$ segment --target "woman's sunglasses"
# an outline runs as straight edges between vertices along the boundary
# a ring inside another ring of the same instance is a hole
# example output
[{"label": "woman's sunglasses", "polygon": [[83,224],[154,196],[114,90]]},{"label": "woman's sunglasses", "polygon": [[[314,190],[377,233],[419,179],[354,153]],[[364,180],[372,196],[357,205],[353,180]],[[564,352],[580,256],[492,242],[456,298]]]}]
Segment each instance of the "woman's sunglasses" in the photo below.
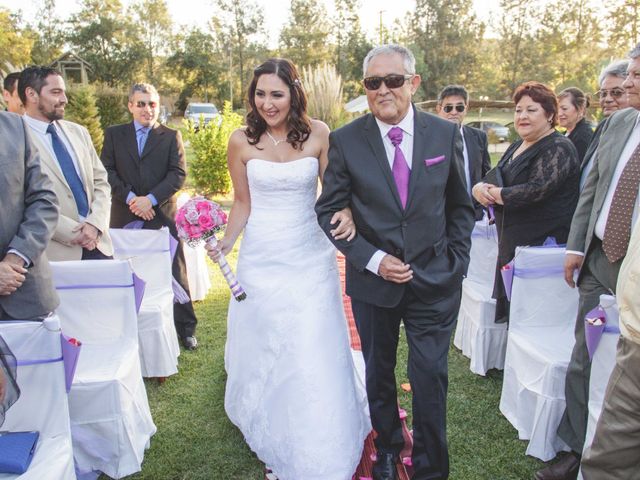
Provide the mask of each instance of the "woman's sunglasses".
[{"label": "woman's sunglasses", "polygon": [[443,107],[444,112],[449,113],[453,112],[454,107],[456,111],[460,113],[464,112],[466,108],[465,105],[459,104],[455,105],[450,105],[448,104]]},{"label": "woman's sunglasses", "polygon": [[384,77],[375,76],[364,78],[363,82],[366,89],[374,91],[380,88],[383,82],[387,88],[398,88],[402,86],[406,81],[415,75],[390,74]]}]

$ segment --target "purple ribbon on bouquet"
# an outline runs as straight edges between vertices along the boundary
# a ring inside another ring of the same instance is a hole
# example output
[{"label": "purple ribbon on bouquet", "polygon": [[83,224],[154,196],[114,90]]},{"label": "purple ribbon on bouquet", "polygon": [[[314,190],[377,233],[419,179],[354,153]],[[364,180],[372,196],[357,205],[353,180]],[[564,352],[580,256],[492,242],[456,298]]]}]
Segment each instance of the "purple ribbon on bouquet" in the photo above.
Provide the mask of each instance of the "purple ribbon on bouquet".
[{"label": "purple ribbon on bouquet", "polygon": [[[599,344],[603,333],[621,334],[620,333],[619,327],[615,325],[608,325],[606,312],[600,304],[586,314],[584,319],[585,325],[585,339],[590,361],[592,359]],[[601,325],[596,325],[588,320],[593,320],[598,318],[601,322]]]},{"label": "purple ribbon on bouquet", "polygon": [[[186,304],[190,301],[190,297],[182,286],[178,282],[174,276],[172,276],[172,289],[174,296],[174,303]],[[169,236],[169,247],[172,263],[175,256],[179,242],[171,233]],[[143,228],[144,221],[140,220],[136,220],[127,224],[122,228],[127,229],[138,230]]]}]

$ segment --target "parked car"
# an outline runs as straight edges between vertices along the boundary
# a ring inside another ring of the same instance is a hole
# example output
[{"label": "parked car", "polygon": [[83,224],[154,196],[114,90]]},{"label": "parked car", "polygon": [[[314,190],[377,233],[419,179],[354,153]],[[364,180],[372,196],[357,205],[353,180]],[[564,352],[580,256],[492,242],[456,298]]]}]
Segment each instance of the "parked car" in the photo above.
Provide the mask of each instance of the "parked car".
[{"label": "parked car", "polygon": [[469,126],[480,129],[487,133],[488,136],[492,130],[500,142],[508,141],[509,135],[509,129],[505,126],[493,121],[472,121],[465,124]]},{"label": "parked car", "polygon": [[210,103],[198,103],[190,102],[187,107],[184,114],[184,118],[193,122],[196,129],[200,126],[201,118],[204,122],[204,126],[213,120],[220,122],[221,120],[220,113],[214,104]]}]

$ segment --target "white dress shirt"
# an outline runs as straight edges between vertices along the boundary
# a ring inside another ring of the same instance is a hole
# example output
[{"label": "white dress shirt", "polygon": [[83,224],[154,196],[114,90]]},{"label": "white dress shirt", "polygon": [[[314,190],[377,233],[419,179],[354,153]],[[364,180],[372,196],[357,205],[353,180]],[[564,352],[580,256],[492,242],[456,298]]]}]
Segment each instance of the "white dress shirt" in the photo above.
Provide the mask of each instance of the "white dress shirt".
[{"label": "white dress shirt", "polygon": [[[391,170],[392,169],[395,155],[395,148],[388,136],[389,131],[396,126],[402,129],[403,133],[402,141],[400,144],[400,148],[408,165],[410,170],[412,166],[414,135],[414,114],[413,107],[411,106],[403,119],[396,125],[389,125],[376,118],[375,119],[378,125],[389,164]],[[378,275],[379,266],[386,253],[381,250],[377,250],[373,255],[365,267],[374,274]]]},{"label": "white dress shirt", "polygon": [[471,176],[470,169],[470,165],[468,151],[462,125],[460,127],[460,131],[463,141],[463,156],[464,160],[465,176],[467,188],[470,197],[473,198],[471,193],[472,187],[470,183],[471,181],[470,174]]}]

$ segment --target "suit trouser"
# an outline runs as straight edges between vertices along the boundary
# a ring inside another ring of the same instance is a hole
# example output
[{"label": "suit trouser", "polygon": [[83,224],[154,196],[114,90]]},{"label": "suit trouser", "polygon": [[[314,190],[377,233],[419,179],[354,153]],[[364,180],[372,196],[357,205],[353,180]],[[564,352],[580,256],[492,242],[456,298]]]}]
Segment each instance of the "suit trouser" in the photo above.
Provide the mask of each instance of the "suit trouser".
[{"label": "suit trouser", "polygon": [[591,364],[586,346],[584,324],[584,319],[587,313],[598,305],[600,295],[615,292],[616,284],[621,261],[611,264],[606,257],[602,249],[601,241],[595,236],[583,264],[579,285],[579,305],[575,328],[575,343],[566,374],[565,389],[566,408],[558,428],[558,435],[577,455],[582,453],[586,434],[588,418],[588,403],[589,381]]},{"label": "suit trouser", "polygon": [[408,376],[411,383],[413,395],[413,435],[414,443],[412,461],[415,472],[413,480],[442,479],[448,478],[449,464],[446,434],[446,402],[448,383],[448,353],[452,331],[460,304],[460,292],[428,304],[420,300],[408,287],[399,305],[393,308],[385,308],[352,299],[352,307],[360,338],[366,366],[366,382],[372,425],[378,435],[375,441],[377,449],[382,453],[399,454],[404,444],[398,410],[395,371],[400,322],[404,323],[408,346]]},{"label": "suit trouser", "polygon": [[640,345],[622,336],[617,347],[616,364],[608,381],[602,412],[598,421],[593,442],[582,460],[582,473],[585,480],[617,479],[622,480],[640,480]]},{"label": "suit trouser", "polygon": [[[177,333],[180,338],[195,335],[197,320],[191,299],[186,304],[174,303],[174,321]],[[190,297],[190,293],[186,269],[186,263],[184,253],[184,244],[181,240],[178,245],[172,266],[172,273],[174,277]]]}]

